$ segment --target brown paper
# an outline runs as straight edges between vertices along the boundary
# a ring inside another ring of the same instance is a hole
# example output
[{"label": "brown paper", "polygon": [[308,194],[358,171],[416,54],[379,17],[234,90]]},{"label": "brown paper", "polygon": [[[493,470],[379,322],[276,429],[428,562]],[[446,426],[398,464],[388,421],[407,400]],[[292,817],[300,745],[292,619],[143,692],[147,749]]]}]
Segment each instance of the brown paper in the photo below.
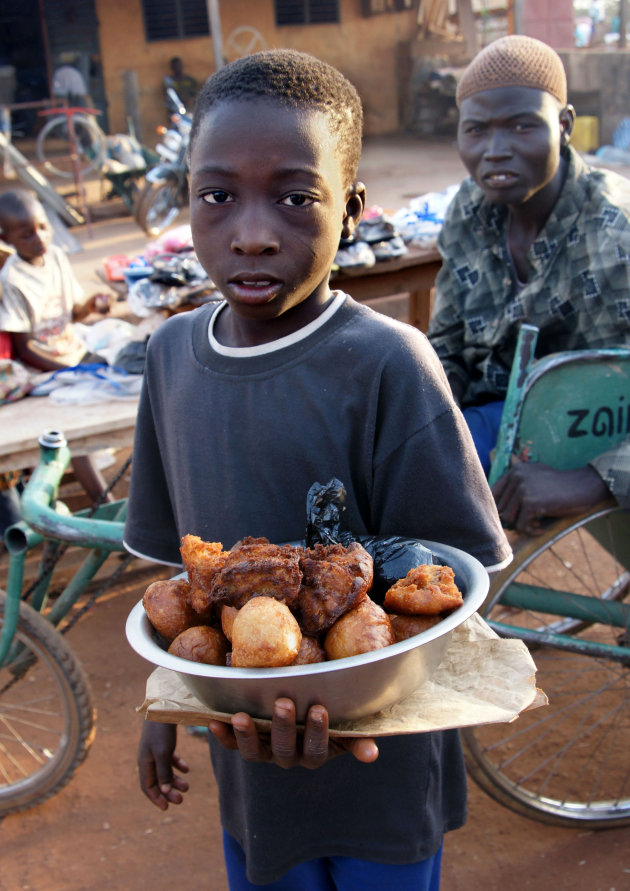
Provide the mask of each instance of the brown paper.
[{"label": "brown paper", "polygon": [[[330,727],[330,736],[380,736],[424,732],[489,723],[512,722],[523,710],[547,704],[547,696],[535,686],[535,664],[523,641],[500,639],[481,617],[475,614],[453,632],[449,646],[443,659],[432,678],[403,700],[371,716],[347,721],[339,721]],[[150,721],[202,726],[212,719],[229,721],[230,715],[213,711],[202,704],[190,693],[176,672],[157,667],[148,679],[145,702],[137,709]],[[259,729],[268,729],[272,723],[268,720],[254,719]]]}]

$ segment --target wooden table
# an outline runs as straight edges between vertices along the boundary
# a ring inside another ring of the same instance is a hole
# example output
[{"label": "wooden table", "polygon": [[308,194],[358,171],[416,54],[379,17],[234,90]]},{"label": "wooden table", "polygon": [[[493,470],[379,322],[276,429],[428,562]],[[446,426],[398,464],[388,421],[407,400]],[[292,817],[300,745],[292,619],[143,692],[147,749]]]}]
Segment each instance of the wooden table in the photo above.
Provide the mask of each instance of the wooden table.
[{"label": "wooden table", "polygon": [[126,401],[111,401],[88,405],[55,405],[46,397],[34,397],[30,396],[13,403],[0,406],[0,472],[32,467],[37,464],[39,457],[38,437],[47,429],[59,430],[65,435],[73,455],[83,455],[105,448],[121,448],[132,445],[139,397]]},{"label": "wooden table", "polygon": [[441,266],[441,257],[437,248],[425,249],[411,247],[406,255],[399,258],[377,262],[374,266],[355,271],[344,269],[330,277],[331,286],[343,290],[360,302],[382,297],[391,297],[403,293],[409,293],[409,314],[408,321],[423,332],[427,331],[432,309],[432,289],[438,272]]}]

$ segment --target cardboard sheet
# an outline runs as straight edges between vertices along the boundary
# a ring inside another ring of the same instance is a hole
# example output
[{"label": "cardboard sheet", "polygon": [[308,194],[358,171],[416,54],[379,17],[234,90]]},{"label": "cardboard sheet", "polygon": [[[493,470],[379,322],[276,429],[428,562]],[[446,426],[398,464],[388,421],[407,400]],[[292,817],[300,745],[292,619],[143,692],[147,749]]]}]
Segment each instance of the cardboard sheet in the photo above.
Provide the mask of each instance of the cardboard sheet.
[{"label": "cardboard sheet", "polygon": [[[546,705],[547,699],[544,693],[536,688],[535,677],[536,667],[524,642],[499,638],[481,617],[475,614],[454,631],[444,658],[432,678],[403,700],[371,716],[353,720],[336,722],[330,729],[330,736],[364,736],[368,737],[423,732],[482,724],[514,721],[523,710]],[[164,668],[156,668],[148,679],[145,702],[137,709],[147,720],[188,725],[203,725],[211,719],[229,721],[230,715],[210,710],[196,699],[176,673]],[[270,727],[270,720],[256,719],[257,726],[263,730]]]}]

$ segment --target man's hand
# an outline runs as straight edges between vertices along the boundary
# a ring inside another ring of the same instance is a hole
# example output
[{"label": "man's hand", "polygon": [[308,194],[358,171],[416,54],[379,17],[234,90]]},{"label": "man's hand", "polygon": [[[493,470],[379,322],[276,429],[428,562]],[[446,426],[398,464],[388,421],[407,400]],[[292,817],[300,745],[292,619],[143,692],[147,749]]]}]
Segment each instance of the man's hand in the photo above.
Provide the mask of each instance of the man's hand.
[{"label": "man's hand", "polygon": [[167,810],[170,804],[180,804],[183,800],[182,793],[188,790],[188,783],[175,773],[172,768],[186,774],[189,769],[188,765],[175,751],[177,730],[176,725],[165,724],[146,721],[143,726],[137,757],[140,785],[142,790],[152,803],[162,810]]},{"label": "man's hand", "polygon": [[350,752],[358,760],[368,764],[378,758],[378,749],[373,739],[339,738],[331,739],[328,734],[328,713],[322,705],[314,705],[309,710],[304,730],[296,728],[295,705],[289,698],[279,698],[274,705],[271,734],[258,733],[252,717],[244,713],[238,713],[232,716],[231,725],[215,721],[210,722],[209,728],[219,743],[226,748],[239,751],[244,760],[252,762],[271,762],[287,769],[298,765],[311,769],[316,769],[338,755]]},{"label": "man's hand", "polygon": [[517,462],[493,485],[492,490],[500,516],[506,526],[531,535],[541,534],[543,530],[542,519],[546,517],[561,517],[579,514],[609,497],[610,493],[602,479],[592,467],[588,466],[574,470],[562,471],[540,463]]}]

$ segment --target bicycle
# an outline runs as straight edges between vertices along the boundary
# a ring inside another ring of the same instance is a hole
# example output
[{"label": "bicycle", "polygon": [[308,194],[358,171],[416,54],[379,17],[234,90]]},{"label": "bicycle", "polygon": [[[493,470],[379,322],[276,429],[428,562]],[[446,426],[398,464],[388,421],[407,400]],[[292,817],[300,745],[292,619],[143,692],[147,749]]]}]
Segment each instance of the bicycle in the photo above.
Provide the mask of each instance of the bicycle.
[{"label": "bicycle", "polygon": [[36,147],[37,156],[49,174],[64,178],[76,177],[77,172],[82,175],[91,170],[100,171],[107,152],[107,137],[96,121],[96,115],[100,114],[100,110],[93,108],[63,106],[41,111],[41,115],[51,116],[38,133]]},{"label": "bicycle", "polygon": [[[95,730],[95,717],[89,680],[78,658],[63,635],[120,576],[134,558],[128,554],[81,608],[69,615],[74,605],[112,552],[123,552],[122,536],[127,499],[103,503],[72,515],[57,499],[59,486],[71,456],[62,433],[50,430],[40,438],[41,459],[27,483],[21,501],[24,520],[8,529],[5,539],[10,556],[6,593],[0,592],[0,817],[32,807],[56,793],[68,782],[87,755]],[[70,544],[88,549],[87,555],[58,598],[50,599],[50,585],[55,563]],[[36,580],[23,591],[26,553],[43,542],[43,554]],[[126,468],[126,464],[110,484],[111,490]]]},{"label": "bicycle", "polygon": [[[514,724],[482,725],[462,730],[468,773],[491,797],[522,815],[555,825],[599,829],[630,824],[630,516],[611,500],[582,515],[551,522],[541,537],[516,536],[512,564],[492,578],[488,597],[480,612],[500,636],[522,639],[530,649],[537,668],[537,681],[549,698],[549,707],[523,713]],[[630,434],[629,382],[630,378],[630,349],[598,350],[559,354],[533,361],[537,329],[523,325],[511,376],[497,449],[490,476],[491,483],[505,472],[512,455],[566,469],[581,466]]]}]

